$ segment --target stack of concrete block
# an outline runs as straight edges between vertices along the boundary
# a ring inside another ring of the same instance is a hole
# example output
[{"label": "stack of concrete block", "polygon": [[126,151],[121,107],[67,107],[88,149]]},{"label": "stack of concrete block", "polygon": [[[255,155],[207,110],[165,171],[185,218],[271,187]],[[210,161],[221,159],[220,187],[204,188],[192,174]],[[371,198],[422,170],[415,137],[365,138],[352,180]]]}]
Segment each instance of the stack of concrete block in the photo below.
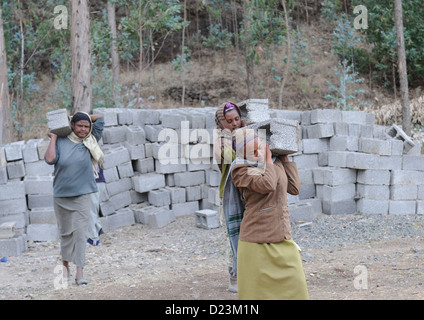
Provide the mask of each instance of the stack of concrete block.
[{"label": "stack of concrete block", "polygon": [[20,255],[27,250],[28,246],[27,245],[27,238],[25,234],[16,234],[16,222],[12,221],[10,222],[5,222],[0,224],[0,257],[16,256]]},{"label": "stack of concrete block", "polygon": [[67,111],[66,109],[61,109],[57,110],[51,111],[47,113],[48,127],[49,131],[59,136],[60,137],[64,137],[68,135],[72,131]]},{"label": "stack of concrete block", "polygon": [[[302,111],[269,109],[266,101],[248,100],[241,104],[245,116],[252,127],[264,122],[269,132],[268,138],[273,145],[290,145],[290,159],[297,163],[301,184],[301,193],[296,196],[288,195],[288,200],[292,221],[303,221],[312,219],[316,214],[345,214],[359,212],[366,214],[424,214],[424,159],[420,152],[421,144],[412,142],[396,127],[375,126],[373,115],[360,111],[322,110]],[[104,173],[106,180],[106,190],[101,196],[101,223],[106,230],[136,223],[143,223],[152,227],[163,227],[182,215],[198,216],[199,224],[210,228],[218,214],[220,174],[218,167],[213,160],[213,149],[216,108],[182,108],[158,110],[123,109],[95,109],[94,113],[102,113],[105,118],[105,128],[103,138],[100,143],[105,155]],[[0,147],[0,223],[15,223],[15,239],[20,236],[36,241],[57,240],[57,229],[53,206],[53,166],[47,165],[43,159],[49,140],[35,139],[26,142],[20,141]],[[16,245],[13,252],[20,252],[18,246],[19,241],[12,240]],[[210,212],[201,218],[198,212]]]}]

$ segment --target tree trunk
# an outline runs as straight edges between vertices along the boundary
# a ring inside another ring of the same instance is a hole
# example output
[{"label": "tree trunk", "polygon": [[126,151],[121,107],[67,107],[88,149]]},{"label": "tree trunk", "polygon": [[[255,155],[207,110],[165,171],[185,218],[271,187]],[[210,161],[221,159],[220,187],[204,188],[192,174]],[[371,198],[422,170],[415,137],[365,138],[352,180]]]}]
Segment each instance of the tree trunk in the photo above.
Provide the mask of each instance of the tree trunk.
[{"label": "tree trunk", "polygon": [[285,83],[287,78],[289,74],[289,70],[291,57],[291,46],[290,29],[288,17],[288,13],[286,7],[285,0],[281,0],[282,5],[284,10],[285,21],[286,25],[287,45],[287,61],[283,75],[279,93],[279,109],[282,109],[282,101]]},{"label": "tree trunk", "polygon": [[254,75],[254,57],[253,59],[251,55],[249,55],[249,50],[255,50],[251,48],[248,48],[250,47],[249,40],[246,33],[249,32],[246,30],[249,30],[251,25],[246,6],[246,1],[247,0],[243,1],[243,9],[244,28],[245,38],[248,40],[244,43],[245,48],[246,74],[246,82],[248,90],[248,97],[249,99],[254,98],[255,94],[254,86],[255,82]]},{"label": "tree trunk", "polygon": [[6,144],[12,142],[12,122],[10,104],[9,97],[8,78],[6,58],[6,52],[4,35],[2,15],[2,9],[0,5],[0,144]]},{"label": "tree trunk", "polygon": [[72,93],[71,102],[72,108],[71,113],[74,114],[78,111],[83,111],[88,113],[92,113],[92,97],[91,74],[91,33],[88,0],[71,0],[71,65],[71,81]]},{"label": "tree trunk", "polygon": [[107,9],[108,21],[111,31],[112,38],[111,49],[112,64],[113,80],[113,87],[115,107],[119,107],[120,103],[120,64],[117,43],[116,18],[115,20],[115,5],[108,1],[107,4]]},{"label": "tree trunk", "polygon": [[[182,35],[181,54],[181,75],[182,93],[182,97],[181,99],[182,107],[186,106],[185,105],[185,91],[184,72],[184,61],[185,49],[184,51],[185,43],[185,26],[183,26],[182,31]],[[185,23],[187,19],[186,4],[186,0],[184,0],[184,23]]]},{"label": "tree trunk", "polygon": [[398,62],[398,68],[400,83],[400,90],[402,110],[402,119],[403,117],[402,126],[404,131],[407,135],[411,135],[411,121],[409,101],[407,70],[405,48],[403,28],[402,0],[395,0],[395,16],[396,24],[397,40]]}]

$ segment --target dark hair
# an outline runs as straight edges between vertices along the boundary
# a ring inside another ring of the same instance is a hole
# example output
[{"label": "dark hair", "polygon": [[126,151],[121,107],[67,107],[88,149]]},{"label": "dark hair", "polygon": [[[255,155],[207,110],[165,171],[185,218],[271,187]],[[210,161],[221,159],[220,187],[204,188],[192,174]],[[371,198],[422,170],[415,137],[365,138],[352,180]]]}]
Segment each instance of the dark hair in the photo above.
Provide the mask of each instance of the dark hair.
[{"label": "dark hair", "polygon": [[87,121],[91,123],[91,120],[89,116],[85,113],[81,112],[77,112],[72,118],[71,122],[74,123],[78,122],[79,121],[83,120]]}]

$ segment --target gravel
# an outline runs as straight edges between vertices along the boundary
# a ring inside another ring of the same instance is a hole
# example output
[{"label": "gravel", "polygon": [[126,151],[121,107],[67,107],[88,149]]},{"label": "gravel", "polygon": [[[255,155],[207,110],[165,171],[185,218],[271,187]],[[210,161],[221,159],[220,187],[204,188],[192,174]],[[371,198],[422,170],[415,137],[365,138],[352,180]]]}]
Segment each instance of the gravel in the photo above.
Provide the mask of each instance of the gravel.
[{"label": "gravel", "polygon": [[400,238],[417,238],[424,239],[424,215],[363,215],[359,214],[341,215],[326,215],[322,214],[317,217],[311,222],[292,224],[292,236],[295,241],[300,247],[316,249],[353,244]]},{"label": "gravel", "polygon": [[[139,224],[113,230],[101,236],[101,243],[98,247],[87,246],[85,274],[90,283],[90,291],[105,290],[111,285],[124,283],[129,288],[135,288],[141,280],[163,281],[177,275],[191,277],[196,274],[202,275],[215,272],[222,273],[225,277],[228,260],[226,252],[227,242],[223,228],[207,230],[196,227],[194,216],[178,217],[176,221],[160,229],[155,229]],[[421,248],[424,234],[424,216],[401,215],[397,216],[377,215],[320,215],[311,222],[292,224],[292,237],[304,251],[303,260],[314,260],[314,255],[307,256],[313,250],[334,250],[357,243],[369,243],[387,239],[406,238],[414,238]],[[75,284],[71,284],[71,291],[55,290],[55,285],[58,275],[57,267],[61,265],[59,242],[31,242],[28,251],[17,257],[9,257],[6,263],[0,263],[0,299],[43,299],[71,297],[78,292]]]}]

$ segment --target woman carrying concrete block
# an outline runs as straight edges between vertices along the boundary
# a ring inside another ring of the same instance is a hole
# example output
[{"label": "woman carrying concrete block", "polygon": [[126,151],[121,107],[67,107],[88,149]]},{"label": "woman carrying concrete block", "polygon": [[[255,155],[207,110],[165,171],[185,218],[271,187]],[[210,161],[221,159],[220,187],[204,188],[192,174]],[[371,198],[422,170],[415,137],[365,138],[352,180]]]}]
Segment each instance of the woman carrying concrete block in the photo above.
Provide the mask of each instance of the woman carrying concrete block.
[{"label": "woman carrying concrete block", "polygon": [[47,163],[54,166],[54,207],[61,238],[61,253],[63,264],[67,271],[68,282],[72,280],[69,262],[74,262],[77,268],[75,279],[77,285],[88,284],[83,275],[83,269],[85,262],[85,252],[91,203],[90,194],[98,191],[95,180],[97,176],[97,166],[103,162],[104,155],[98,144],[103,132],[104,122],[102,115],[89,115],[83,112],[77,112],[72,118],[71,123],[72,131],[67,137],[59,137],[49,131],[48,135],[51,139],[44,158]]},{"label": "woman carrying concrete block", "polygon": [[273,163],[272,154],[267,143],[261,141],[251,129],[237,130],[236,138],[236,160],[230,169],[230,173],[234,186],[238,188],[246,208],[241,222],[237,255],[238,285],[239,299],[244,300],[309,299],[301,258],[298,247],[292,239],[290,229],[289,213],[287,203],[287,193],[297,195],[300,191],[300,181],[296,163],[290,162],[287,155],[278,156]]},{"label": "woman carrying concrete block", "polygon": [[[227,102],[220,105],[217,110],[215,116],[215,121],[217,126],[218,136],[217,140],[214,143],[214,158],[221,172],[221,177],[219,190],[220,202],[220,209],[221,223],[223,226],[225,222],[227,236],[232,235],[233,238],[237,238],[238,235],[233,233],[228,222],[228,217],[225,217],[222,202],[225,184],[229,171],[230,166],[235,158],[235,153],[232,147],[232,135],[235,130],[245,126],[246,125],[245,121],[241,119],[241,112],[239,108],[235,103]],[[229,288],[229,292],[237,292],[236,249],[237,240],[232,243],[230,238],[229,247],[229,271],[230,275]]]}]

